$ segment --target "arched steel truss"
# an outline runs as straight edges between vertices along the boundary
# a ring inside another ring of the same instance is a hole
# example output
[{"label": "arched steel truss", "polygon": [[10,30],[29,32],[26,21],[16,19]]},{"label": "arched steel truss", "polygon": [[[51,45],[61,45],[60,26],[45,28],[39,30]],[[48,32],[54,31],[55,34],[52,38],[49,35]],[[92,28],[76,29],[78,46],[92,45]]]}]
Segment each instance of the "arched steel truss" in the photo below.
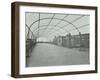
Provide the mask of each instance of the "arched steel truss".
[{"label": "arched steel truss", "polygon": [[[58,18],[54,18],[53,19],[60,20],[66,22],[70,24],[79,32],[80,32],[76,26],[72,23],[66,20]],[[33,24],[34,24],[39,21],[48,19],[52,19],[53,18],[42,18],[43,19],[39,19],[33,22],[29,27],[31,28]]]},{"label": "arched steel truss", "polygon": [[[86,15],[83,15],[70,22],[71,23],[72,23],[80,19]],[[59,28],[63,28],[62,29],[68,26],[69,25],[71,24],[66,24],[68,25],[65,25]],[[55,26],[55,27],[63,21],[61,19]],[[63,20],[70,15],[67,14],[66,16],[62,18]],[[50,21],[49,24],[51,23]],[[47,26],[47,28],[48,28],[48,27]],[[75,29],[76,29],[76,28],[75,27]]]},{"label": "arched steel truss", "polygon": [[[62,30],[66,32],[66,33],[70,33],[72,31],[76,29],[70,29],[69,31],[65,29],[64,29],[57,25],[58,26],[54,25],[50,25],[49,26],[53,26],[53,27],[48,29],[53,30],[55,31],[56,30],[56,31],[62,29],[60,30]],[[47,27],[44,27],[48,25],[41,25],[39,29],[39,30],[43,30],[41,29],[45,30],[46,28]],[[90,25],[88,24],[84,24],[86,25],[79,26],[78,29],[82,28],[83,27]],[[33,30],[34,33],[38,31],[38,28],[34,29],[36,30]],[[55,27],[59,28],[59,29],[55,29]],[[61,33],[61,32],[60,31],[60,33]]]},{"label": "arched steel truss", "polygon": [[[58,33],[58,34],[60,33],[60,34],[63,34],[63,32],[62,31],[57,31],[57,30],[60,30],[60,29],[56,29],[51,27],[51,28],[48,28],[49,30],[56,31],[54,33]],[[46,29],[46,27],[39,28],[39,30],[45,30]],[[38,30],[33,33],[37,32]],[[66,35],[68,32],[66,32]],[[46,36],[48,33],[46,33]],[[40,33],[39,35],[41,35]],[[63,30],[63,29],[62,30]],[[65,31],[65,30],[64,30]],[[65,32],[64,33],[65,33]]]},{"label": "arched steel truss", "polygon": [[[57,34],[63,34],[63,32],[58,31],[56,31],[62,29],[63,30],[67,33],[69,33],[74,30],[76,29],[71,29],[68,31],[58,26],[56,27],[60,29],[50,28],[48,29],[55,31],[56,30],[55,34],[56,33]],[[32,32],[26,23],[26,26],[28,29],[32,34],[34,37],[33,33],[34,32],[34,33],[39,30],[38,29],[38,28],[34,30],[33,31],[33,32]],[[48,26],[46,25],[41,25],[39,29],[40,30],[47,28],[42,26]],[[78,29],[82,28],[83,27],[90,25],[88,24],[84,24],[86,25],[79,26]],[[54,26],[55,27],[57,25],[48,25],[50,26]],[[53,34],[55,33],[48,33],[48,34],[52,35]],[[27,35],[28,37],[28,34]]]},{"label": "arched steel truss", "polygon": [[[55,28],[48,28],[49,29],[57,32],[53,32],[59,34],[59,33],[62,34],[63,32],[57,31],[58,30],[62,29],[63,31],[65,31],[66,33],[69,33],[69,31],[66,30],[59,27],[56,27],[60,29],[55,29]],[[35,35],[35,32],[38,32],[38,30],[45,30],[47,28],[43,26],[47,26],[47,25],[42,25],[42,26],[41,25],[39,29],[37,28],[37,29],[33,30],[34,33]],[[55,26],[55,25],[50,25],[50,26]],[[28,30],[32,32],[30,29]],[[26,24],[27,25],[27,24]],[[27,27],[27,26],[26,26]],[[29,28],[29,27],[28,27]]]},{"label": "arched steel truss", "polygon": [[[59,26],[53,25],[48,25],[51,26],[53,27],[51,28],[50,29],[50,30],[55,28],[55,27],[60,28],[55,30],[58,30],[60,29],[66,32],[70,32],[64,29]],[[39,29],[42,29],[42,28],[45,29],[47,28],[44,26],[48,26],[47,25],[41,25]],[[37,27],[34,31],[33,29],[33,32],[36,32],[38,29]]]},{"label": "arched steel truss", "polygon": [[[90,25],[88,24],[84,24],[86,25],[79,26],[78,29],[79,29]],[[70,28],[69,33],[71,33],[71,31],[77,30],[75,29],[71,29]],[[48,33],[48,35],[52,35],[54,33],[52,32],[50,33]],[[80,31],[79,33],[81,33]],[[62,34],[63,34],[63,33],[62,32]]]},{"label": "arched steel truss", "polygon": [[[57,33],[58,34],[62,32],[60,30],[62,30],[65,31],[66,33],[70,33],[71,31],[76,30],[78,33],[80,33],[80,30],[79,30],[80,27],[83,27],[84,25],[83,26],[77,27],[72,23],[80,19],[80,18],[84,17],[85,15],[83,15],[70,22],[68,20],[66,20],[64,18],[67,17],[68,15],[67,15],[63,18],[61,20],[60,18],[54,18],[55,14],[51,18],[40,18],[40,13],[39,13],[39,19],[31,23],[31,25],[29,26],[26,24],[26,26],[28,28],[28,30],[30,30],[28,31],[29,34],[29,31],[32,33],[33,36],[35,35],[33,33],[38,31],[38,35],[41,35],[39,34],[39,30],[45,30],[46,31],[46,29],[50,29],[50,32],[47,33],[50,34],[51,31],[54,31],[54,32],[52,32],[53,34]],[[48,25],[40,25],[40,21],[44,20],[51,19],[50,22],[48,23]],[[50,25],[51,22],[53,19],[55,19],[55,20],[59,20],[58,24],[55,25]],[[68,25],[72,25],[75,28],[70,30],[65,30],[65,29],[62,29],[68,26]],[[58,26],[59,23],[62,21],[63,21],[69,24],[67,24],[63,26],[62,27]],[[33,25],[38,22],[38,27],[35,29],[34,30],[31,30],[32,27]],[[54,26],[50,28],[48,26]],[[86,25],[89,25],[89,24],[86,24]],[[57,27],[57,29],[54,28]],[[47,26],[47,27],[44,27]],[[58,31],[59,30],[59,31]],[[46,35],[47,35],[47,34]]]}]

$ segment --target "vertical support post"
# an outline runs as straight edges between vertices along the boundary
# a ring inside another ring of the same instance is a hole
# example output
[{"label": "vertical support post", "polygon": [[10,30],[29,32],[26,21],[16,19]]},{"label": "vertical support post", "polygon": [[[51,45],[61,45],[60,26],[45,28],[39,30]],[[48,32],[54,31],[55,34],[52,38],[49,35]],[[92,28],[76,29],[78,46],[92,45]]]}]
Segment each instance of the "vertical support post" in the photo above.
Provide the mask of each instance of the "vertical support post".
[{"label": "vertical support post", "polygon": [[28,28],[28,36],[27,34],[28,38],[29,40],[30,32],[30,28]]},{"label": "vertical support post", "polygon": [[81,32],[79,32],[79,36],[80,40],[79,38],[80,49],[81,51],[82,45],[82,37]]},{"label": "vertical support post", "polygon": [[71,48],[71,33],[69,33],[69,48]]}]

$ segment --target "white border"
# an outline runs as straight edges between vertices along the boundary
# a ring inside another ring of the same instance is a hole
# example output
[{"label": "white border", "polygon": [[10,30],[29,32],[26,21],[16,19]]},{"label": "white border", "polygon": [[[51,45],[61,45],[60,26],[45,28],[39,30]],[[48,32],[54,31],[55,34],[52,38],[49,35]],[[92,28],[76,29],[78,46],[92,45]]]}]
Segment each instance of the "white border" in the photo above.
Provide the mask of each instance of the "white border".
[{"label": "white border", "polygon": [[[35,7],[29,6],[20,6],[20,27],[19,25],[20,31],[20,44],[19,49],[20,49],[19,53],[20,51],[19,55],[20,59],[19,65],[20,63],[20,70],[19,70],[20,72],[18,73],[23,74],[33,74],[44,73],[48,73],[63,72],[67,72],[82,71],[95,70],[95,11],[93,10],[77,9],[63,8],[55,8],[43,7],[39,7],[33,6]],[[25,12],[40,12],[55,13],[59,13],[74,14],[72,13],[77,14],[77,13],[79,14],[83,14],[90,15],[90,44],[91,42],[90,47],[90,64],[88,65],[76,65],[60,66],[44,67],[36,67],[26,68],[25,65],[25,60],[26,62],[25,57]]]}]

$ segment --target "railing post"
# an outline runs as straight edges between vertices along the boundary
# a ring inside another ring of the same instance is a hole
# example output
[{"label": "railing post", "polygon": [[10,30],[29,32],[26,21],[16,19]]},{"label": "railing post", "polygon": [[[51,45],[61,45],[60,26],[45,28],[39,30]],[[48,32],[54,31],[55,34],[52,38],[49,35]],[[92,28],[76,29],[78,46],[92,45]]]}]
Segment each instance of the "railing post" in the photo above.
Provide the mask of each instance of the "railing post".
[{"label": "railing post", "polygon": [[80,31],[79,34],[79,41],[80,51],[82,47],[82,36]]},{"label": "railing post", "polygon": [[68,42],[69,46],[68,44],[69,48],[71,48],[71,33],[68,34],[69,40],[68,38],[69,42],[68,40],[69,44]]}]

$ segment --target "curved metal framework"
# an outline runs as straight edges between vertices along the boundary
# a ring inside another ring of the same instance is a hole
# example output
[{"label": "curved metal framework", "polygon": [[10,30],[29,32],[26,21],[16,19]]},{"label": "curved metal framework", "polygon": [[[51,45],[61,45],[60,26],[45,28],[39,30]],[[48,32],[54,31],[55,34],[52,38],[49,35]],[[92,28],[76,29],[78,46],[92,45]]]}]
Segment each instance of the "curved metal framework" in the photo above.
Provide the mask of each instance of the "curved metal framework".
[{"label": "curved metal framework", "polygon": [[[70,24],[79,32],[78,28],[72,23],[66,20],[58,18],[54,18],[52,19],[60,20],[66,22]],[[43,19],[39,19],[33,22],[30,26],[31,29],[32,25],[41,20],[51,19],[53,18],[41,18]]]},{"label": "curved metal framework", "polygon": [[[62,19],[58,17],[56,19],[55,15],[57,14],[53,14],[53,16],[52,17],[48,17],[42,18],[40,17],[40,13],[38,13],[39,15],[38,16],[38,20],[36,20],[30,24],[30,26],[27,25],[27,23],[26,23],[26,27],[28,28],[28,32],[27,36],[28,35],[30,31],[31,32],[33,37],[35,33],[37,33],[37,37],[41,36],[45,36],[54,34],[58,34],[59,35],[64,33],[68,34],[66,33],[71,33],[71,31],[76,30],[80,35],[81,31],[79,29],[83,27],[87,26],[90,24],[86,24],[81,26],[78,26],[78,27],[73,23],[80,19],[84,17],[85,16],[87,15],[81,15],[72,21],[69,21],[65,19],[65,18],[69,16],[69,14],[66,14]],[[41,21],[45,20],[49,20],[50,18],[50,20],[47,25],[41,25]],[[60,20],[54,25],[51,24],[52,20]],[[68,30],[67,31],[67,27],[66,29],[64,28],[70,25],[72,25],[73,28]],[[34,29],[32,31],[32,27],[35,27],[33,25],[38,22],[38,26]],[[66,24],[62,26],[59,26],[59,25],[61,22],[65,22]],[[40,32],[41,30],[45,30],[43,31],[42,31],[41,35]],[[50,26],[52,27],[49,27]],[[60,31],[61,30],[63,31]]]},{"label": "curved metal framework", "polygon": [[[59,30],[61,29],[57,29],[50,27],[52,28],[48,28],[48,29],[56,32],[53,33],[57,33],[60,34],[58,33],[62,34],[64,33],[60,31],[56,31]],[[47,27],[41,27],[43,28],[39,28],[39,30],[43,30],[47,29],[45,28]],[[34,31],[34,33],[38,31],[38,30],[36,31]],[[41,32],[40,36],[42,34]],[[47,32],[46,35],[48,34]],[[66,33],[68,33],[67,31]],[[63,30],[63,29],[62,28],[62,30]]]},{"label": "curved metal framework", "polygon": [[29,32],[31,32],[32,36],[31,34],[31,38],[35,36],[34,35],[32,31],[30,29],[26,23],[26,27],[28,28],[28,32],[27,37],[29,36]]},{"label": "curved metal framework", "polygon": [[[84,24],[86,25],[79,26],[78,29],[88,26],[90,25],[88,24]],[[67,32],[72,33],[70,32],[75,30],[76,29],[71,29]],[[48,33],[48,35],[52,35],[54,33],[52,32],[50,33]],[[79,33],[80,33],[80,32],[79,31]],[[63,34],[63,33],[62,32],[62,34]]]},{"label": "curved metal framework", "polygon": [[[66,32],[70,32],[69,31],[64,29],[59,26],[53,25],[48,25],[51,26],[53,27],[49,30],[54,29],[54,27],[56,27]],[[44,30],[48,27],[46,27],[47,25],[41,25],[39,29],[43,28]],[[38,29],[37,27],[34,31],[33,29],[33,32],[37,31]],[[58,30],[58,29],[57,28],[57,30]]]},{"label": "curved metal framework", "polygon": [[[56,30],[60,30],[61,29],[67,33],[70,33],[68,31],[58,27],[60,29],[51,28],[47,28],[54,31],[56,31],[56,32],[53,33],[57,33],[60,34],[58,33],[62,34],[64,33],[59,31],[59,32]],[[42,27],[40,26],[39,30],[45,30],[46,28],[47,27]],[[38,28],[33,31],[35,35],[35,32],[38,32]],[[54,25],[49,25],[52,26],[56,26]],[[47,25],[43,25],[41,26],[45,26]],[[32,32],[30,29],[29,30]],[[28,26],[28,28],[29,28],[29,27]],[[28,34],[27,33],[27,35],[28,35]]]}]

